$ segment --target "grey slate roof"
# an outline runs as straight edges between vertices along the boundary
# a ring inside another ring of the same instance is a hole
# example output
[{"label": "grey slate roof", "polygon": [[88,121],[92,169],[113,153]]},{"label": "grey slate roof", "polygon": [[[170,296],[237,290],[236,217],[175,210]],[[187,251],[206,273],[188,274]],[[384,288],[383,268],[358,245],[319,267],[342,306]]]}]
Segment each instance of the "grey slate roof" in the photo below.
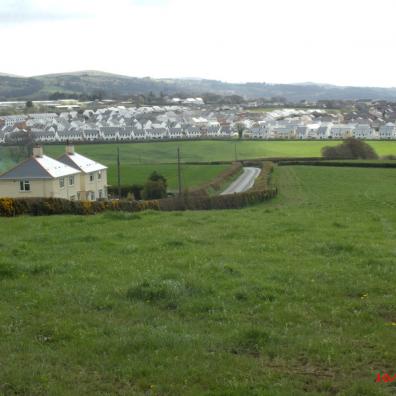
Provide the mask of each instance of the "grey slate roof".
[{"label": "grey slate roof", "polygon": [[52,179],[52,177],[34,158],[30,158],[18,165],[14,168],[6,172],[0,176],[0,180],[7,180],[30,179]]}]

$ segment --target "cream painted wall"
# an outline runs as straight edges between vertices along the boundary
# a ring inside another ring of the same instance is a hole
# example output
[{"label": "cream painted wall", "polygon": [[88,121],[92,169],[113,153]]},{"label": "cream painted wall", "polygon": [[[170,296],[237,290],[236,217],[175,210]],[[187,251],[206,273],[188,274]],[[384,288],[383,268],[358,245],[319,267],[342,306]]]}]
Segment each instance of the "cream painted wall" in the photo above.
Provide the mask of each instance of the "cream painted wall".
[{"label": "cream painted wall", "polygon": [[64,177],[64,188],[60,187],[60,178],[52,179],[48,180],[44,179],[36,180],[30,180],[30,186],[31,190],[27,192],[23,191],[20,191],[20,180],[11,181],[7,180],[0,180],[0,197],[20,198],[27,197],[51,197],[69,199],[73,197],[76,201],[80,196],[79,200],[91,200],[91,196],[90,192],[94,192],[95,196],[95,200],[99,199],[99,191],[102,190],[102,197],[107,199],[107,170],[101,170],[102,175],[101,179],[98,179],[98,172],[93,172],[94,180],[90,182],[90,174],[84,174],[82,173],[74,175],[74,185],[69,185],[69,176]]},{"label": "cream painted wall", "polygon": [[20,191],[20,180],[0,180],[0,197],[18,198],[33,197],[49,197],[70,199],[74,196],[77,200],[77,192],[79,191],[80,183],[80,174],[76,174],[74,177],[74,185],[70,186],[68,177],[65,177],[65,184],[64,188],[60,188],[59,178],[47,180],[48,179],[30,180],[30,191]]},{"label": "cream painted wall", "polygon": [[[81,181],[81,191],[85,192],[83,199],[91,200],[91,192],[94,192],[95,196],[95,200],[99,199],[99,191],[102,190],[102,198],[107,198],[107,170],[101,170],[101,179],[98,179],[98,172],[94,172],[87,174],[82,174]],[[91,173],[94,177],[94,179],[91,183],[90,178]]]}]

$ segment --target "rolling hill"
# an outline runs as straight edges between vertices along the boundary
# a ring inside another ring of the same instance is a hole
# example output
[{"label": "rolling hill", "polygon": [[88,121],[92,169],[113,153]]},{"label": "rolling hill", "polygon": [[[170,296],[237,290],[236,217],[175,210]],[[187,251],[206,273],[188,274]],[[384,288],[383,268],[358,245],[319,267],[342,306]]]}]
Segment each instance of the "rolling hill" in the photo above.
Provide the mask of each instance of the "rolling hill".
[{"label": "rolling hill", "polygon": [[149,77],[139,78],[94,71],[82,71],[73,73],[53,74],[30,77],[18,77],[10,75],[0,74],[0,100],[22,99],[48,99],[49,95],[55,92],[59,92],[67,94],[92,94],[100,92],[106,97],[117,98],[140,94],[146,94],[150,92],[157,94],[161,92],[168,94],[183,93],[189,95],[197,95],[205,93],[212,93],[226,95],[239,95],[246,98],[273,97],[283,97],[293,101],[305,99],[309,100],[332,99],[344,100],[371,99],[396,100],[396,88],[354,87],[344,87],[322,84],[288,84],[246,83],[230,83],[214,80],[196,79],[154,79]]}]

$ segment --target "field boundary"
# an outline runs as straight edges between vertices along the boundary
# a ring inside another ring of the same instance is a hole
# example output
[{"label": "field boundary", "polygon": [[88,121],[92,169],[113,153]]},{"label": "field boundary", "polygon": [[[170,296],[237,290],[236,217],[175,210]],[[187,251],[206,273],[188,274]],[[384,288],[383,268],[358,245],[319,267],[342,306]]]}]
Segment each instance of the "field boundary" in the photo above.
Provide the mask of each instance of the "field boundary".
[{"label": "field boundary", "polygon": [[367,168],[396,168],[396,161],[393,163],[364,162],[342,161],[337,160],[331,161],[326,160],[320,161],[303,161],[287,160],[285,161],[279,161],[278,164],[280,166],[293,166],[297,165],[308,166],[316,166],[339,167],[346,167]]}]

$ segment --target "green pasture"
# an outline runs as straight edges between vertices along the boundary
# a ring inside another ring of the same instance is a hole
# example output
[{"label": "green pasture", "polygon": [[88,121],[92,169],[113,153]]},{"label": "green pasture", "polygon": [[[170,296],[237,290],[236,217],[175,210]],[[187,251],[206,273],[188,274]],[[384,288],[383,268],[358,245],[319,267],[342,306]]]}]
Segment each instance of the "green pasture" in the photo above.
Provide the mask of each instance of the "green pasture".
[{"label": "green pasture", "polygon": [[94,216],[69,216],[0,218],[0,394],[9,395],[339,395],[351,396],[396,394],[396,382],[375,384],[376,372],[395,374],[396,350],[396,205],[395,200],[396,172],[392,169],[382,169],[286,166],[275,168],[272,180],[279,188],[279,196],[271,201],[242,210],[182,212],[107,213]]}]

